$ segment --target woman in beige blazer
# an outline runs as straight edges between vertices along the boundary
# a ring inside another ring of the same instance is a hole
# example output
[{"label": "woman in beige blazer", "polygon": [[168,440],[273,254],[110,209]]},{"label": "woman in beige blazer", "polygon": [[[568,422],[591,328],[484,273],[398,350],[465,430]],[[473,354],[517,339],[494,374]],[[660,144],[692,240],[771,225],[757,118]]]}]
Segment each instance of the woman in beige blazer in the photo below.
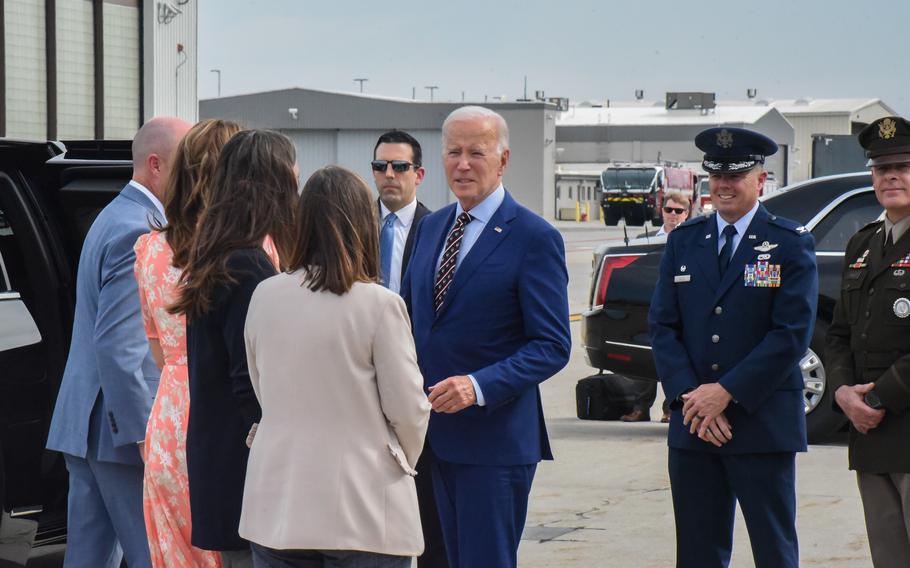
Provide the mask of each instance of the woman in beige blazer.
[{"label": "woman in beige blazer", "polygon": [[246,321],[246,347],[251,380],[262,409],[262,417],[251,446],[239,533],[252,543],[255,567],[345,565],[368,561],[371,567],[409,567],[410,557],[421,554],[423,547],[413,469],[421,452],[430,409],[422,384],[405,304],[398,295],[376,283],[379,271],[376,208],[366,184],[355,174],[340,167],[328,167],[314,173],[304,187],[298,207],[296,249],[289,260],[289,272],[262,281],[253,295]]}]

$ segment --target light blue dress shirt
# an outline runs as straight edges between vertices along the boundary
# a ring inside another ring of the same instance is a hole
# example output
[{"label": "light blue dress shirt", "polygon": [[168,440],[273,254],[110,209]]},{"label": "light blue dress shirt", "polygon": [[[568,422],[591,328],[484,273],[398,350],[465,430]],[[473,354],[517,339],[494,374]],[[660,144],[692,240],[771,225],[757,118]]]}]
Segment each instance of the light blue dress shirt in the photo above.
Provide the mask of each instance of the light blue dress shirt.
[{"label": "light blue dress shirt", "polygon": [[[456,261],[456,272],[463,260],[475,243],[493,215],[501,205],[505,197],[505,188],[500,184],[491,194],[469,211],[472,219],[465,227]],[[476,405],[485,407],[485,400],[482,392],[474,376],[469,374],[468,376],[472,382],[476,396]],[[447,234],[451,232],[457,218],[464,210],[460,203],[457,203],[452,225],[448,229]],[[445,248],[444,245],[436,264],[436,271],[438,271]]]},{"label": "light blue dress shirt", "polygon": [[[733,224],[736,229],[736,233],[733,237],[731,256],[735,255],[736,250],[755,214],[759,206],[757,201],[752,209]],[[725,227],[731,224],[726,221],[718,214],[716,214],[718,240],[717,245],[717,252],[720,253],[726,241],[726,236],[722,233]]]}]

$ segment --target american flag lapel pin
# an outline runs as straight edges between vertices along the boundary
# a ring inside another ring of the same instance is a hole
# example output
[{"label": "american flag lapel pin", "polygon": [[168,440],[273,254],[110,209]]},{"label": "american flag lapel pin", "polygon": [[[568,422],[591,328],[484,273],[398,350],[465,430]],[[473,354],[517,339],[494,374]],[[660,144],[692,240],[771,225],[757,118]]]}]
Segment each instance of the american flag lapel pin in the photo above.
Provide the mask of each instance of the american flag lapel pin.
[{"label": "american flag lapel pin", "polygon": [[495,226],[497,227],[494,227],[494,231],[501,234],[502,230],[499,226]]}]

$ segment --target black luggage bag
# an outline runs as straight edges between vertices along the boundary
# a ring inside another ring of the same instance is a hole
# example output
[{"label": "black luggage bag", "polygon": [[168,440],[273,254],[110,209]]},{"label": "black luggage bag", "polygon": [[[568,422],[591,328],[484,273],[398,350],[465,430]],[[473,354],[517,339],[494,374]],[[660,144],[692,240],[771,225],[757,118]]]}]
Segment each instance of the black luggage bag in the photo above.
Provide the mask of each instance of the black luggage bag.
[{"label": "black luggage bag", "polygon": [[631,412],[635,404],[643,395],[649,384],[645,381],[630,379],[624,376],[615,374],[598,374],[579,380],[576,386],[576,405],[578,418],[586,420],[618,420],[621,416]]}]

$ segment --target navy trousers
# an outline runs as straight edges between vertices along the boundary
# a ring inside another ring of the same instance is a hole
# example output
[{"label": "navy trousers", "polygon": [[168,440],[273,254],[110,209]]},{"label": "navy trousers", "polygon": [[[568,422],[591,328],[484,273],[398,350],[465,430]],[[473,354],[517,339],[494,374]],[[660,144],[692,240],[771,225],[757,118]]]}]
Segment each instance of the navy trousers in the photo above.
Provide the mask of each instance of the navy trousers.
[{"label": "navy trousers", "polygon": [[791,452],[733,455],[726,455],[669,448],[669,471],[676,526],[677,568],[727,568],[731,558],[736,502],[740,504],[747,527],[756,568],[795,568],[799,566],[798,544],[795,523],[796,510],[795,487],[795,454]]},{"label": "navy trousers", "polygon": [[433,485],[448,561],[450,568],[513,568],[517,566],[517,551],[527,515],[528,499],[537,464],[513,466],[487,466],[450,463],[437,458],[432,465]]}]

